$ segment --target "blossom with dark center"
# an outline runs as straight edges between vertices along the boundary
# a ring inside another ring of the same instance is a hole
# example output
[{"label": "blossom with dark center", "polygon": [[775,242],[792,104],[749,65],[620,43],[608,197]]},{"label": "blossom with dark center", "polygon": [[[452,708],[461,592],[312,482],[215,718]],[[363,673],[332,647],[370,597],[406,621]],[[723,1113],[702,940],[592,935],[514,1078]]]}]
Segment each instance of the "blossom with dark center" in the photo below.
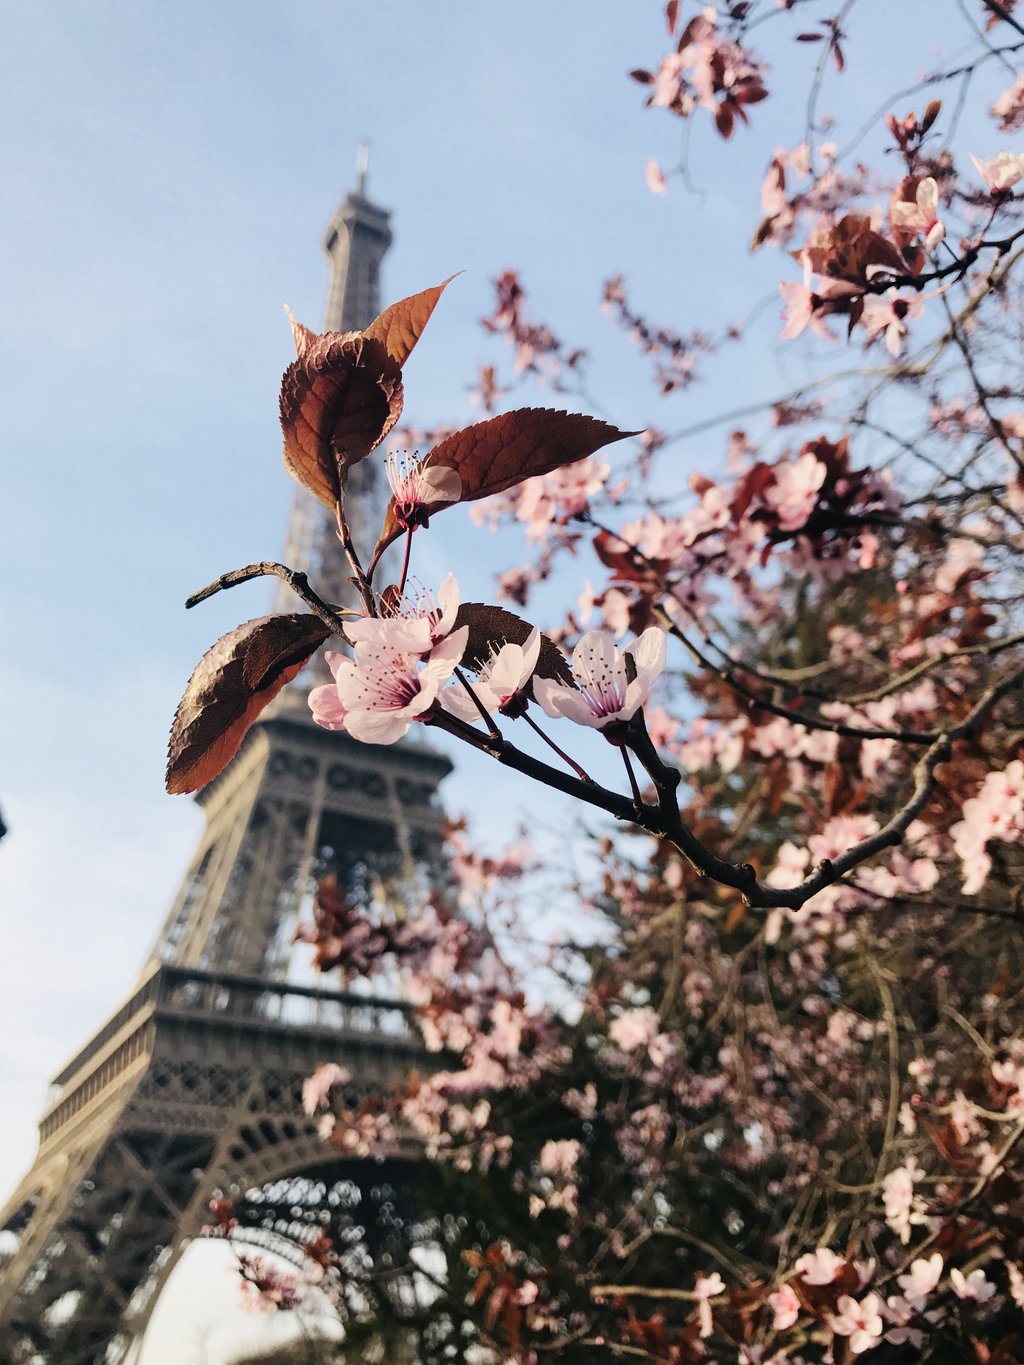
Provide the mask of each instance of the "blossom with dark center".
[{"label": "blossom with dark center", "polygon": [[659,627],[650,627],[621,653],[609,635],[601,631],[589,631],[581,638],[573,652],[572,668],[576,689],[552,679],[538,678],[534,680],[534,696],[546,714],[553,718],[566,717],[582,725],[603,730],[616,721],[629,721],[646,701],[654,682],[665,666],[665,634]]},{"label": "blossom with dark center", "polygon": [[395,517],[399,525],[410,530],[427,523],[430,511],[438,504],[459,501],[462,491],[462,481],[456,470],[448,467],[425,466],[416,455],[405,452],[390,452],[386,459],[386,474],[393,496]]},{"label": "blossom with dark center", "polygon": [[347,634],[354,644],[372,643],[401,652],[426,655],[453,629],[459,605],[459,588],[454,576],[449,574],[442,583],[435,599],[431,591],[418,585],[405,594],[397,605],[380,617],[365,616],[346,624]]},{"label": "blossom with dark center", "polygon": [[527,700],[524,691],[537,666],[540,650],[540,630],[535,626],[523,644],[506,643],[484,662],[472,687],[479,705],[475,703],[461,683],[455,683],[441,694],[441,703],[446,709],[469,723],[481,720],[480,707],[490,714],[496,710],[515,719],[526,710]]}]

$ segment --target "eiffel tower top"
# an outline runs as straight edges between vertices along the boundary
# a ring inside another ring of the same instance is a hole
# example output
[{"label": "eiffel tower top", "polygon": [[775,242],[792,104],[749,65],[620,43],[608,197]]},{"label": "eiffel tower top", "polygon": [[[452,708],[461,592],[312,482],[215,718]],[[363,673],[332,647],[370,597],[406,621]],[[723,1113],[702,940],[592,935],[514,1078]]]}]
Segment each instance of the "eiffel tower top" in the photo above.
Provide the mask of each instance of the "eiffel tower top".
[{"label": "eiffel tower top", "polygon": [[372,202],[366,193],[369,167],[369,144],[363,141],[359,148],[356,185],[335,212],[324,238],[324,248],[330,262],[330,280],[323,330],[351,331],[364,329],[380,311],[379,279],[381,262],[392,241],[389,212]]},{"label": "eiffel tower top", "polygon": [[[383,259],[393,241],[389,212],[368,198],[369,144],[364,141],[359,146],[356,183],[333,215],[322,242],[331,269],[322,330],[346,332],[364,329],[381,310],[380,272]],[[332,513],[304,489],[296,489],[285,542],[284,563],[306,573],[321,596],[336,604],[353,602],[354,592],[347,580],[350,571],[341,553]],[[372,546],[383,515],[384,485],[377,460],[365,460],[350,471],[347,515],[357,546]],[[302,609],[286,585],[276,584],[274,612],[290,612]],[[327,678],[321,654],[317,656],[315,668]]]}]

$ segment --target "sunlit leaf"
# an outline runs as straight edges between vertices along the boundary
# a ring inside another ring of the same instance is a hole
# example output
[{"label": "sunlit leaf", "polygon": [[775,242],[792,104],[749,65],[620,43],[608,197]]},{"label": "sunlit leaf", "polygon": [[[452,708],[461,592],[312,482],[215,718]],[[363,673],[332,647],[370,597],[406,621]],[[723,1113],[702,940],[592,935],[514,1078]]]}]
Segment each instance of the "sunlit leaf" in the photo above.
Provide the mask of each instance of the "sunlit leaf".
[{"label": "sunlit leaf", "polygon": [[336,505],[339,492],[339,472],[360,461],[383,440],[401,415],[404,398],[400,366],[388,355],[383,343],[358,333],[325,333],[317,336],[292,320],[299,355],[283,376],[280,398],[280,414],[284,440],[284,461],[288,472],[330,508]]},{"label": "sunlit leaf", "polygon": [[382,342],[390,357],[399,365],[403,365],[415,346],[441,295],[447,285],[456,275],[452,275],[438,285],[401,300],[384,310],[365,330],[364,336]]}]

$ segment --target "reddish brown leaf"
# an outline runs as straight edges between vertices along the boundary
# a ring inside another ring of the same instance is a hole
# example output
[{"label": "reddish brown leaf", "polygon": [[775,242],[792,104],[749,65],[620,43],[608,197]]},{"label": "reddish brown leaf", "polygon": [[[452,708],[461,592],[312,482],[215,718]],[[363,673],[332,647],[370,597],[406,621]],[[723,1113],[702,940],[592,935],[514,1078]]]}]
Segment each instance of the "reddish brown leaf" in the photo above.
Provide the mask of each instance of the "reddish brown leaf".
[{"label": "reddish brown leaf", "polygon": [[928,131],[934,123],[942,109],[942,99],[931,100],[925,110],[921,122],[921,130],[923,134]]},{"label": "reddish brown leaf", "polygon": [[[470,629],[462,662],[465,667],[476,670],[489,658],[492,652],[507,643],[523,645],[533,628],[531,624],[513,613],[499,607],[481,603],[463,603],[457,612],[456,628],[465,625]],[[550,638],[542,633],[536,675],[561,681],[571,686],[575,686],[570,668],[563,654]]]},{"label": "reddish brown leaf", "polygon": [[365,330],[364,336],[381,342],[389,355],[399,366],[403,365],[415,346],[444,289],[456,275],[452,275],[438,285],[401,300],[387,308]]},{"label": "reddish brown leaf", "polygon": [[[455,469],[462,482],[460,502],[475,500],[505,490],[527,479],[573,463],[609,444],[640,432],[624,432],[607,423],[588,416],[547,409],[519,409],[465,428],[435,446],[423,460],[423,467]],[[373,563],[401,533],[393,499],[388,505],[382,530],[374,551]],[[451,503],[444,502],[425,508],[425,515],[433,514]]]},{"label": "reddish brown leaf", "polygon": [[233,757],[249,727],[261,711],[299,672],[331,633],[325,625],[311,613],[263,617],[243,624],[217,641],[200,660],[189,681],[173,720],[168,746],[166,788],[170,794],[192,793],[213,780]]},{"label": "reddish brown leaf", "polygon": [[302,359],[316,340],[318,334],[297,320],[289,307],[285,304],[285,310],[291,329],[297,356]]},{"label": "reddish brown leaf", "polygon": [[287,471],[329,507],[336,506],[339,490],[339,472],[364,458],[383,440],[401,415],[404,398],[400,368],[380,341],[356,333],[325,333],[317,336],[292,320],[299,355],[283,376],[280,398],[280,415],[284,438],[284,460]]}]

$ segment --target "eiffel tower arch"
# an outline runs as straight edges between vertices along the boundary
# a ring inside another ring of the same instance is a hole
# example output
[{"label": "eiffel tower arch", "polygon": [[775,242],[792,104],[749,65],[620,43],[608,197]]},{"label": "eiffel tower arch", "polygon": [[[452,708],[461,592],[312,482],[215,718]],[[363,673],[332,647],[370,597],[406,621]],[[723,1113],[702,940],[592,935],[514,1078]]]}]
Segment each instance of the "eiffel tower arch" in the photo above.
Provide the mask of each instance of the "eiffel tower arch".
[{"label": "eiffel tower arch", "polygon": [[[288,976],[291,936],[318,876],[332,872],[346,893],[369,910],[398,915],[445,879],[440,851],[443,816],[438,789],[451,764],[428,746],[408,741],[381,749],[313,726],[302,690],[290,688],[257,721],[227,769],[199,795],[206,827],[151,957],[132,992],[54,1079],[40,1125],[39,1154],[0,1214],[0,1360],[5,1365],[119,1365],[131,1351],[183,1246],[202,1229],[212,1193],[225,1190],[240,1202],[255,1240],[303,1231],[303,1218],[330,1208],[331,1230],[350,1254],[386,1256],[410,1211],[411,1155],[383,1167],[333,1157],[301,1107],[301,1083],[324,1061],[339,1061],[351,1074],[345,1099],[352,1104],[401,1080],[424,1056],[402,1001],[299,983]],[[379,270],[391,238],[388,214],[366,198],[365,168],[334,217],[324,242],[332,269],[325,327],[342,331],[364,326],[380,310]],[[290,519],[286,559],[307,572],[329,600],[343,601],[347,591],[331,518],[301,490]],[[368,522],[376,516],[381,490],[364,462],[357,509]]]}]

